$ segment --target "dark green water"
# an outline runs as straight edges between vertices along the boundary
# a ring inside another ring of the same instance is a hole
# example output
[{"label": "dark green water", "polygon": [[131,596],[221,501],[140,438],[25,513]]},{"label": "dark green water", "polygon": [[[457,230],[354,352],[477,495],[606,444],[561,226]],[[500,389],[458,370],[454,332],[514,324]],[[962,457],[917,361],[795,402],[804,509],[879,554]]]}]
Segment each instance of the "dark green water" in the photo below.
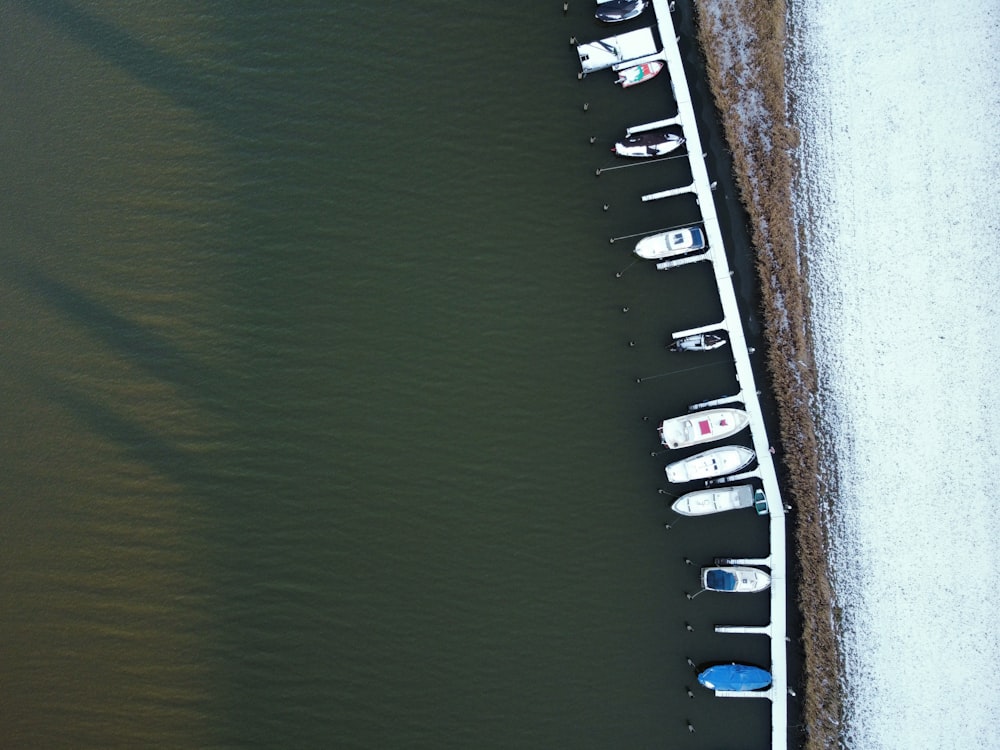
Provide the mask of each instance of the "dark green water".
[{"label": "dark green water", "polygon": [[[593,176],[624,126],[672,114],[666,77],[624,93],[607,73],[579,82],[569,36],[601,37],[588,3],[520,2],[460,8],[451,2],[88,2],[12,0],[0,6],[0,131],[4,144],[0,292],[3,404],[0,517],[0,746],[9,747],[575,748],[767,747],[767,701],[720,701],[701,691],[684,659],[768,661],[765,639],[713,635],[713,623],[766,623],[767,598],[684,597],[697,589],[697,567],[715,556],[765,553],[767,527],[753,515],[684,520],[671,530],[654,421],[736,388],[725,353],[690,358],[663,350],[670,330],[715,320],[719,310],[708,266],[661,274],[630,261],[631,242],[609,245],[608,238],[698,219],[693,198],[641,205],[641,193],[686,183],[683,161]],[[752,295],[746,271],[736,281]]]}]

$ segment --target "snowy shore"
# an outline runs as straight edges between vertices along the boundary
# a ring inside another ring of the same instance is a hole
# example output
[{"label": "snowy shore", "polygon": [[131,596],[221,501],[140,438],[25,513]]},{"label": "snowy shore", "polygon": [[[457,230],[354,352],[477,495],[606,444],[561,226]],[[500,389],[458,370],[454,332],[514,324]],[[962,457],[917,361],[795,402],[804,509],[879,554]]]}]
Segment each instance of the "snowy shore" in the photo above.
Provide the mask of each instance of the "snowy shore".
[{"label": "snowy shore", "polygon": [[1000,270],[988,254],[1000,238],[1000,219],[982,179],[998,173],[1000,98],[994,51],[1000,47],[1000,13],[989,0],[942,7],[897,0],[881,4],[820,0],[786,8],[777,0],[702,0],[697,4],[703,44],[756,234],[755,243],[768,316],[771,365],[782,410],[782,440],[815,456],[814,474],[802,476],[804,458],[788,467],[798,516],[807,683],[806,716],[809,746],[871,749],[1000,747],[1000,707],[978,676],[995,673],[1000,661],[995,614],[1000,608],[1000,588],[995,587],[1000,519],[993,511],[992,480],[1000,468],[1000,430],[991,416],[1000,309],[994,291]]},{"label": "snowy shore", "polygon": [[1000,530],[992,485],[1000,467],[1000,429],[992,417],[1000,312],[995,293],[1000,269],[988,256],[1000,239],[1000,220],[981,179],[998,174],[1000,91],[995,53],[1000,46],[1000,12],[992,0],[937,6],[896,0],[876,6],[855,0],[804,4],[791,10],[790,87],[795,93],[794,119],[802,138],[795,198],[812,296],[811,328],[819,375],[818,406],[830,438],[839,489],[830,530],[834,587],[842,617],[839,637],[844,664],[846,746],[871,749],[1000,747],[1000,708],[991,689],[977,689],[977,675],[994,674],[1000,666],[1000,635],[994,619],[1000,607],[996,557]]}]

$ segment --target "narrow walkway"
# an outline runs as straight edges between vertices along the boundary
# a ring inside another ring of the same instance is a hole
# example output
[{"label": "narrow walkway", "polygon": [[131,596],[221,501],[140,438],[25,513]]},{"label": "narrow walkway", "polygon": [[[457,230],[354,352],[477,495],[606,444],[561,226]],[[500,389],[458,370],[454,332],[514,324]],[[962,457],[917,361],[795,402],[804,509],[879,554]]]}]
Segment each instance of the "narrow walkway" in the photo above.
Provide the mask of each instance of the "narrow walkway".
[{"label": "narrow walkway", "polygon": [[678,117],[685,139],[694,181],[692,190],[698,199],[709,246],[708,260],[712,263],[724,314],[723,328],[727,330],[734,355],[737,378],[741,388],[741,398],[749,415],[752,439],[759,466],[758,472],[768,499],[770,534],[771,609],[769,626],[763,628],[719,627],[716,631],[770,636],[772,686],[769,690],[751,694],[716,693],[718,695],[748,697],[753,696],[770,698],[772,707],[772,750],[787,750],[788,686],[786,649],[786,606],[787,602],[784,506],[780,494],[748,351],[719,223],[687,81],[678,45],[668,0],[652,0],[663,45],[662,59],[666,62],[678,108]]}]

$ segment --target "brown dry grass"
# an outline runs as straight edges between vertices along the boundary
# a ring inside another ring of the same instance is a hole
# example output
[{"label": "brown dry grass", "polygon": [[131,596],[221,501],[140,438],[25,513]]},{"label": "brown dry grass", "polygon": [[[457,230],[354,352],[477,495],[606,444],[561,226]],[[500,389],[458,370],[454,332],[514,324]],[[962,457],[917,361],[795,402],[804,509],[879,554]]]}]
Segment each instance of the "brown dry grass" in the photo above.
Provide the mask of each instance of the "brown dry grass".
[{"label": "brown dry grass", "polygon": [[[838,748],[843,708],[834,598],[830,579],[824,518],[824,501],[834,480],[823,470],[813,407],[817,381],[808,326],[808,294],[798,255],[792,199],[797,133],[789,124],[785,107],[786,0],[704,0],[696,6],[699,42],[707,65],[709,80],[734,160],[734,169],[742,200],[750,216],[768,347],[768,368],[777,401],[783,464],[788,476],[786,493],[794,508],[796,561],[800,577],[798,600],[803,620],[803,647],[805,655],[803,708],[808,750]],[[748,92],[754,92],[764,107],[748,105]]]}]

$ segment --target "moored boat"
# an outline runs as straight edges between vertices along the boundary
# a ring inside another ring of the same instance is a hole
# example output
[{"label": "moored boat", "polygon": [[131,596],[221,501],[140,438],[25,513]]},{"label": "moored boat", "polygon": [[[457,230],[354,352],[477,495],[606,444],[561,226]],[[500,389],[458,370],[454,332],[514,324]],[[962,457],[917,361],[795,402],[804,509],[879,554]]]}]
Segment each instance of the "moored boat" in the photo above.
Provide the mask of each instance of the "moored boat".
[{"label": "moored boat", "polygon": [[613,150],[618,156],[637,158],[648,158],[666,155],[680,147],[686,141],[682,136],[667,132],[644,132],[631,135],[616,143]]},{"label": "moored boat", "polygon": [[747,566],[714,566],[703,568],[701,577],[703,589],[711,591],[730,593],[753,593],[765,590],[770,586],[770,575],[761,570]]},{"label": "moored boat", "polygon": [[705,248],[706,244],[704,234],[699,227],[692,226],[659,233],[642,238],[637,243],[634,252],[638,257],[646,259],[661,259],[681,255]]},{"label": "moored boat", "polygon": [[664,63],[655,60],[624,68],[618,71],[619,76],[615,83],[627,88],[647,81],[658,75],[664,67]]},{"label": "moored boat", "polygon": [[704,687],[715,690],[740,691],[751,691],[768,687],[773,679],[768,671],[749,665],[732,663],[728,664],[713,666],[701,672],[698,676],[698,680]]},{"label": "moored boat", "polygon": [[744,410],[731,408],[719,408],[689,414],[662,421],[658,429],[662,445],[671,448],[680,448],[720,439],[727,437],[745,428],[749,423],[749,418]]},{"label": "moored boat", "polygon": [[669,350],[674,352],[687,351],[707,351],[716,349],[725,345],[727,341],[723,336],[711,333],[701,333],[687,336],[676,339],[668,346]]},{"label": "moored boat", "polygon": [[639,16],[648,6],[647,0],[605,0],[597,5],[595,16],[598,20],[608,23],[622,22]]},{"label": "moored boat", "polygon": [[752,507],[754,503],[755,495],[752,485],[744,484],[694,491],[681,496],[671,506],[673,511],[686,516],[695,516],[708,515],[727,511]]},{"label": "moored boat", "polygon": [[734,446],[730,445],[711,449],[687,458],[668,464],[665,470],[668,481],[675,483],[680,483],[723,476],[736,472],[745,467],[754,459],[755,455],[752,450],[742,446]]},{"label": "moored boat", "polygon": [[650,57],[662,52],[656,35],[652,26],[577,45],[577,50],[583,75],[615,66]]}]

